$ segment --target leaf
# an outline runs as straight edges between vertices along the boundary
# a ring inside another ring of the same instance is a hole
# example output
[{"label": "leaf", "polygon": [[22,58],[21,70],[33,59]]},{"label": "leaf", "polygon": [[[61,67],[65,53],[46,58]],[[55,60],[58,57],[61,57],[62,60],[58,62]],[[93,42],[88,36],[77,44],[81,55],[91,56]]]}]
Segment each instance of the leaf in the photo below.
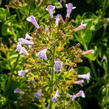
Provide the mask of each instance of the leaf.
[{"label": "leaf", "polygon": [[80,44],[83,44],[83,42],[81,38],[77,36],[79,35],[75,34],[74,33],[75,37]]},{"label": "leaf", "polygon": [[58,9],[62,8],[62,4],[60,2],[56,2],[55,5],[56,8]]},{"label": "leaf", "polygon": [[88,46],[92,38],[92,30],[91,32],[90,28],[92,24],[93,23],[89,22],[86,27],[84,41],[85,39],[85,42],[87,45]]},{"label": "leaf", "polygon": [[80,74],[85,74],[92,71],[91,70],[89,67],[85,66],[82,66],[84,67],[79,67],[74,69]]}]

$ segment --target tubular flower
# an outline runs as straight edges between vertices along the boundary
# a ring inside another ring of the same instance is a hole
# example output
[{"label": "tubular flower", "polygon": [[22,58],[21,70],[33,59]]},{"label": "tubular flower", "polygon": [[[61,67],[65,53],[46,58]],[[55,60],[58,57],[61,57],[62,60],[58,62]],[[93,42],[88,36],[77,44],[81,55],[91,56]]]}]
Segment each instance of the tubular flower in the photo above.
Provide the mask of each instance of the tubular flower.
[{"label": "tubular flower", "polygon": [[31,16],[26,19],[26,20],[30,22],[31,22],[38,30],[39,26],[34,16],[32,14]]},{"label": "tubular flower", "polygon": [[63,20],[62,16],[59,14],[57,14],[56,19],[56,23],[55,27],[57,27],[61,19],[62,20]]},{"label": "tubular flower", "polygon": [[62,64],[62,62],[57,58],[54,65],[54,71],[57,72],[61,72]]},{"label": "tubular flower", "polygon": [[42,50],[35,55],[38,57],[40,58],[38,59],[44,60],[42,59],[47,60],[47,54],[46,56],[47,49],[43,49],[45,50]]},{"label": "tubular flower", "polygon": [[74,100],[79,97],[85,98],[85,95],[83,91],[81,89],[77,94],[73,95],[67,94],[68,97],[69,95],[70,99],[71,97],[70,102]]},{"label": "tubular flower", "polygon": [[19,42],[18,41],[16,51],[20,51],[19,54],[22,54],[29,55],[25,48],[21,46],[21,43]]},{"label": "tubular flower", "polygon": [[42,89],[40,89],[37,93],[33,93],[34,97],[40,99],[42,98]]},{"label": "tubular flower", "polygon": [[84,52],[83,51],[82,55],[89,54],[93,54],[94,52],[94,50],[89,50]]},{"label": "tubular flower", "polygon": [[23,38],[19,38],[18,40],[20,43],[21,44],[29,45],[33,45],[35,43],[32,41],[30,41]]},{"label": "tubular flower", "polygon": [[74,81],[74,84],[77,84],[83,86],[84,80],[80,80],[78,81]]},{"label": "tubular flower", "polygon": [[86,28],[87,24],[83,24],[83,20],[81,23],[81,25],[74,29],[74,32],[76,32],[85,28]]},{"label": "tubular flower", "polygon": [[69,72],[75,71],[74,70],[74,68],[72,67]]},{"label": "tubular flower", "polygon": [[24,77],[25,75],[28,71],[29,70],[20,70],[19,72],[18,70],[18,75]]},{"label": "tubular flower", "polygon": [[25,36],[26,41],[27,39],[32,40],[33,39],[30,35],[26,33]]},{"label": "tubular flower", "polygon": [[77,7],[74,7],[72,3],[68,3],[67,5],[66,3],[67,11],[66,17],[68,17],[69,18],[73,8],[74,9]]},{"label": "tubular flower", "polygon": [[48,6],[46,9],[49,13],[51,18],[53,18],[53,11],[55,8],[55,6],[49,5]]},{"label": "tubular flower", "polygon": [[82,78],[87,80],[88,83],[90,79],[90,72],[89,72],[86,74],[78,75],[78,78]]},{"label": "tubular flower", "polygon": [[14,90],[14,93],[17,93],[24,94],[24,93],[21,89],[17,88]]},{"label": "tubular flower", "polygon": [[57,98],[59,97],[59,90],[57,90],[56,93],[52,99],[52,101],[55,101],[53,102],[58,103],[59,102]]}]

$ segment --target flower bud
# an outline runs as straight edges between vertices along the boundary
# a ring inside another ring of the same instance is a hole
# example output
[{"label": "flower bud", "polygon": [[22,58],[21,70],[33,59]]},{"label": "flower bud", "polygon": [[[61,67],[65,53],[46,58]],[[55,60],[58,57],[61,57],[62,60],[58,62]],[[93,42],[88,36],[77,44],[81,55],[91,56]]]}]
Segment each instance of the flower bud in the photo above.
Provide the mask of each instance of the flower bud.
[{"label": "flower bud", "polygon": [[74,32],[76,32],[85,28],[86,28],[87,24],[83,24],[83,20],[81,23],[81,25],[74,29]]},{"label": "flower bud", "polygon": [[24,93],[21,89],[17,88],[14,90],[14,93],[17,93],[24,94]]}]

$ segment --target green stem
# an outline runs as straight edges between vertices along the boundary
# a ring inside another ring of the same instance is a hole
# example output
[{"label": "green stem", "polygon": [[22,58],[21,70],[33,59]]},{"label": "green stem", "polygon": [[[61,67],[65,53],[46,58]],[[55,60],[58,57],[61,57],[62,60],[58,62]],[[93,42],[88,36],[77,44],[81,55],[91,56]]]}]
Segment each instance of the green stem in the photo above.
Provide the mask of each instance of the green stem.
[{"label": "green stem", "polygon": [[19,53],[15,63],[10,75],[9,80],[8,78],[8,83],[6,89],[6,91],[9,89],[12,78],[12,76],[16,68],[18,61],[20,57],[20,55]]},{"label": "green stem", "polygon": [[100,79],[96,82],[96,83],[92,85],[88,88],[86,89],[85,93],[87,93],[93,89],[94,88],[102,85],[103,83],[104,85],[104,77]]},{"label": "green stem", "polygon": [[[55,53],[55,46],[53,46],[53,50],[52,54],[53,54],[51,63],[52,67],[51,72],[51,78],[50,91],[51,96],[54,90],[54,80],[55,76],[54,67],[54,61],[55,55],[54,57]],[[52,109],[52,105],[53,103],[50,99],[50,102],[48,108],[48,109]]]},{"label": "green stem", "polygon": [[[97,76],[95,68],[92,61],[89,59],[88,60],[89,62],[92,70],[95,78],[97,78]],[[83,42],[83,43],[84,48],[87,52],[88,48],[83,38],[82,39],[82,35],[81,38]]]}]

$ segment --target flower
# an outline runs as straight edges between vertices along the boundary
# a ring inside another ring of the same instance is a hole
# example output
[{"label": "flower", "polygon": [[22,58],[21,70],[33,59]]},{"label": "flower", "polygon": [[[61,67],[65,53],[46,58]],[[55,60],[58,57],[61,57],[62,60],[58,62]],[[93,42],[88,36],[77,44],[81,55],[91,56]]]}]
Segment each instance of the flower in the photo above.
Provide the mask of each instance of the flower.
[{"label": "flower", "polygon": [[74,84],[77,84],[83,86],[84,80],[80,80],[78,81],[74,81]]},{"label": "flower", "polygon": [[38,57],[40,58],[38,59],[44,60],[42,59],[47,60],[47,54],[46,56],[47,49],[44,49],[42,50],[35,55]]},{"label": "flower", "polygon": [[24,93],[21,89],[17,88],[14,90],[14,93],[17,93],[24,94]]},{"label": "flower", "polygon": [[51,18],[53,18],[53,11],[55,8],[55,6],[49,5],[48,6],[46,9],[49,13]]},{"label": "flower", "polygon": [[19,38],[18,40],[20,43],[21,44],[29,45],[33,45],[34,43],[32,40],[30,41],[23,38]]},{"label": "flower", "polygon": [[93,48],[92,50],[88,50],[82,53],[82,55],[89,54],[93,54],[94,52]]},{"label": "flower", "polygon": [[55,101],[53,102],[58,103],[59,102],[57,98],[59,97],[59,90],[57,90],[56,93],[52,99],[52,101]]},{"label": "flower", "polygon": [[23,47],[22,46],[20,42],[18,42],[17,45],[16,51],[20,51],[19,54],[22,54],[29,55],[25,48]]},{"label": "flower", "polygon": [[81,25],[74,29],[74,32],[76,32],[85,28],[86,28],[87,24],[83,24],[83,20],[81,23]]},{"label": "flower", "polygon": [[69,18],[73,8],[74,9],[77,7],[74,7],[72,3],[68,3],[67,5],[66,3],[67,11],[66,17],[68,17]]},{"label": "flower", "polygon": [[77,94],[73,95],[67,94],[67,96],[71,98],[70,101],[70,102],[74,100],[79,97],[85,98],[85,95],[83,91],[81,89]]},{"label": "flower", "polygon": [[83,91],[81,90],[75,95],[77,99],[77,97],[80,97],[85,98],[85,95]]},{"label": "flower", "polygon": [[87,82],[89,82],[90,76],[90,72],[89,72],[86,74],[78,75],[78,78],[82,78],[87,80]]},{"label": "flower", "polygon": [[40,89],[37,93],[33,93],[34,97],[40,99],[42,98],[42,89]]},{"label": "flower", "polygon": [[107,60],[106,56],[103,56],[101,61],[103,62],[103,61]]},{"label": "flower", "polygon": [[26,33],[25,36],[26,41],[28,39],[32,40],[33,39],[30,35]]},{"label": "flower", "polygon": [[62,64],[62,62],[57,58],[55,62],[53,63],[55,63],[54,66],[54,71],[57,72],[61,72]]},{"label": "flower", "polygon": [[75,71],[74,70],[74,68],[72,67],[69,72]]},{"label": "flower", "polygon": [[26,20],[30,22],[31,22],[38,30],[39,26],[34,16],[32,14],[31,16],[26,19]]},{"label": "flower", "polygon": [[56,19],[56,23],[55,27],[57,27],[61,19],[62,20],[63,20],[62,16],[59,14],[57,14]]},{"label": "flower", "polygon": [[28,70],[20,70],[19,72],[18,70],[18,75],[24,77],[25,75],[26,72],[27,74]]}]

